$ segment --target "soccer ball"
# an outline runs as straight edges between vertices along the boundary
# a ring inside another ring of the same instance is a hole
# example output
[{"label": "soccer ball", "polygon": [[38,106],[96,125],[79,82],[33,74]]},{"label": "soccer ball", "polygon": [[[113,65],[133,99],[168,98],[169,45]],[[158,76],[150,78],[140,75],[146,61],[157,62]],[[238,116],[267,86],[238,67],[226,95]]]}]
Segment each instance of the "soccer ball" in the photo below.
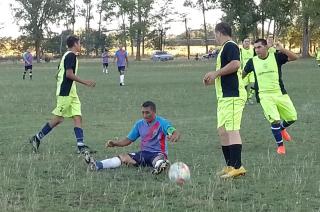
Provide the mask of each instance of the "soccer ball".
[{"label": "soccer ball", "polygon": [[185,163],[181,162],[176,162],[170,166],[169,173],[168,173],[170,181],[171,181],[181,186],[186,183],[186,182],[190,180],[190,172],[189,168]]}]

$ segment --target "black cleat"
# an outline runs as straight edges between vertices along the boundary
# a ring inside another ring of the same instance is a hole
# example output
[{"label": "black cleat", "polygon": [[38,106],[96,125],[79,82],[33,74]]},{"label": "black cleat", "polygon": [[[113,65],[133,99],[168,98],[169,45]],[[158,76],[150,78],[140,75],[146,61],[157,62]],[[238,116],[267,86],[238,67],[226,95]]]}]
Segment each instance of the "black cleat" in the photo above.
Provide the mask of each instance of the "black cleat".
[{"label": "black cleat", "polygon": [[86,151],[87,152],[91,154],[93,154],[97,152],[98,151],[92,150],[86,145],[82,145],[84,146],[77,146],[78,149],[77,152],[79,154],[85,155]]},{"label": "black cleat", "polygon": [[40,141],[35,135],[33,136],[29,139],[29,143],[32,145],[32,149],[33,153],[37,153],[40,145]]}]

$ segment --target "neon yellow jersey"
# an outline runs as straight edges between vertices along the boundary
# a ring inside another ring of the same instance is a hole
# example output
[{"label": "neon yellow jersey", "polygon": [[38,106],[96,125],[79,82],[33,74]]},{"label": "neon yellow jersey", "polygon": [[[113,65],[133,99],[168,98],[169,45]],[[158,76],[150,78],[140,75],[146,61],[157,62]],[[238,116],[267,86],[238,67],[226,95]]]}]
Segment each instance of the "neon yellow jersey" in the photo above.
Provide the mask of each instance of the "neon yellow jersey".
[{"label": "neon yellow jersey", "polygon": [[272,47],[269,47],[268,52],[271,53],[276,53],[277,49],[276,51],[276,48]]},{"label": "neon yellow jersey", "polygon": [[[275,94],[273,93],[285,94],[287,93],[284,87],[282,80],[282,76],[281,65],[287,62],[288,61],[288,57],[284,54],[280,53],[269,53],[268,57],[264,59],[260,59],[258,56],[254,56],[252,60],[251,65],[253,62],[254,76],[255,74],[256,84],[256,88],[258,91],[259,95],[267,94],[270,93]],[[249,60],[247,66],[246,66],[244,71],[247,72],[248,66],[250,66],[250,62]]]},{"label": "neon yellow jersey", "polygon": [[254,51],[253,48],[246,49],[242,47],[241,49],[240,47],[240,53],[241,65],[241,69],[243,69],[247,62],[251,57],[252,59],[254,55]]},{"label": "neon yellow jersey", "polygon": [[58,73],[57,74],[57,86],[56,95],[59,96],[68,96],[77,97],[76,83],[72,80],[68,79],[66,76],[66,70],[71,69],[72,69],[74,74],[77,75],[78,69],[78,61],[76,56],[73,52],[69,51],[63,55],[63,56],[59,65]]},{"label": "neon yellow jersey", "polygon": [[[228,75],[217,77],[215,80],[215,85],[217,98],[232,97],[241,97],[245,98],[246,94],[246,92],[243,83],[242,76],[242,72],[240,68],[237,72],[232,73]],[[218,54],[217,59],[216,66],[216,70],[218,70],[222,68],[232,61],[236,60],[240,61],[240,53],[238,45],[234,42],[232,41],[228,41],[223,44],[223,45]]]},{"label": "neon yellow jersey", "polygon": [[320,60],[320,49],[319,47],[316,53],[316,60]]}]

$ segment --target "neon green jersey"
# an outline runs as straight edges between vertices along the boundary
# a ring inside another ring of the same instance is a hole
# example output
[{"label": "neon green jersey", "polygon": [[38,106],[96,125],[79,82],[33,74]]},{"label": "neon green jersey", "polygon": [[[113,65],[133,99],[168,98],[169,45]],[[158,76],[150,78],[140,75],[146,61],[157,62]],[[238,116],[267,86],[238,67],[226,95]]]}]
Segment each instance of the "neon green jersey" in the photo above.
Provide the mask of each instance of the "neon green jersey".
[{"label": "neon green jersey", "polygon": [[320,60],[320,49],[319,47],[316,53],[316,60]]},{"label": "neon green jersey", "polygon": [[77,75],[78,69],[78,61],[76,56],[73,52],[69,51],[68,50],[63,56],[60,63],[57,75],[57,86],[56,95],[59,96],[68,96],[77,97],[76,84],[74,81],[66,77],[66,70],[71,69],[72,69],[74,74]]},{"label": "neon green jersey", "polygon": [[244,48],[240,48],[240,55],[241,65],[241,69],[243,69],[248,60],[254,56],[254,52],[253,48],[246,49]]},{"label": "neon green jersey", "polygon": [[285,94],[287,93],[284,86],[282,79],[282,73],[281,66],[288,61],[288,56],[282,53],[269,53],[268,57],[264,59],[260,59],[258,56],[254,56],[253,58],[249,60],[244,69],[246,73],[254,72],[255,80],[255,88],[259,95],[266,94],[273,94],[277,93],[280,94]]}]

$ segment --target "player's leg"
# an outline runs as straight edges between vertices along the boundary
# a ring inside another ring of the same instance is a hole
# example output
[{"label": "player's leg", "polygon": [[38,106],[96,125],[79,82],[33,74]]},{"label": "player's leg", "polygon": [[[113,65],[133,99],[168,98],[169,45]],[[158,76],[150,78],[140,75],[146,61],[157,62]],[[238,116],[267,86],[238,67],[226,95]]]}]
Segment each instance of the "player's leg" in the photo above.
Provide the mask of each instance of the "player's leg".
[{"label": "player's leg", "polygon": [[226,121],[227,111],[224,110],[225,106],[225,102],[223,101],[218,101],[217,110],[217,119],[218,133],[220,141],[221,147],[226,164],[226,166],[220,171],[215,174],[219,175],[219,176],[227,173],[231,167],[230,166],[230,153],[229,148],[230,144],[228,142],[227,134],[224,126]]},{"label": "player's leg", "polygon": [[41,130],[29,139],[30,144],[31,142],[33,152],[35,153],[38,152],[39,147],[41,142],[44,137],[52,131],[52,129],[59,125],[59,124],[63,122],[64,118],[60,116],[56,116],[55,114],[52,119],[43,126]]},{"label": "player's leg", "polygon": [[85,152],[85,161],[90,165],[90,169],[93,170],[112,169],[117,168],[121,166],[121,164],[132,165],[138,165],[142,163],[141,156],[141,152],[126,154],[121,154],[118,156],[112,158],[108,158],[103,160],[94,160],[94,158],[87,152]]},{"label": "player's leg", "polygon": [[105,63],[104,66],[106,75],[107,74],[109,73],[108,70],[108,63]]},{"label": "player's leg", "polygon": [[221,139],[222,147],[224,155],[228,155],[226,154],[229,153],[229,158],[225,157],[227,164],[228,169],[226,173],[220,177],[224,178],[233,177],[244,175],[246,171],[242,166],[241,157],[242,148],[242,144],[241,137],[239,132],[241,125],[242,114],[244,107],[246,101],[245,98],[227,98],[222,105],[224,112],[224,125],[219,127],[218,131],[220,135]]},{"label": "player's leg", "polygon": [[27,66],[23,67],[25,68],[24,71],[23,76],[23,80],[25,80],[25,77],[28,70]]},{"label": "player's leg", "polygon": [[275,96],[264,96],[260,98],[260,103],[263,109],[265,117],[269,122],[271,126],[271,130],[277,145],[277,153],[280,154],[285,154],[285,148],[283,143],[283,139],[281,133],[280,116],[277,105],[275,101]]},{"label": "player's leg", "polygon": [[29,77],[31,81],[32,79],[32,65],[30,65],[28,69],[29,69]]},{"label": "player's leg", "polygon": [[289,96],[286,94],[287,95],[283,95],[278,98],[277,99],[278,111],[279,109],[280,117],[281,117],[283,121],[281,123],[281,133],[284,139],[284,140],[289,141],[293,140],[292,139],[290,135],[287,131],[286,128],[287,128],[293,124],[297,119],[297,113],[295,108]]},{"label": "player's leg", "polygon": [[124,86],[125,72],[125,66],[122,66],[118,67],[118,70],[120,74],[120,86]]}]

